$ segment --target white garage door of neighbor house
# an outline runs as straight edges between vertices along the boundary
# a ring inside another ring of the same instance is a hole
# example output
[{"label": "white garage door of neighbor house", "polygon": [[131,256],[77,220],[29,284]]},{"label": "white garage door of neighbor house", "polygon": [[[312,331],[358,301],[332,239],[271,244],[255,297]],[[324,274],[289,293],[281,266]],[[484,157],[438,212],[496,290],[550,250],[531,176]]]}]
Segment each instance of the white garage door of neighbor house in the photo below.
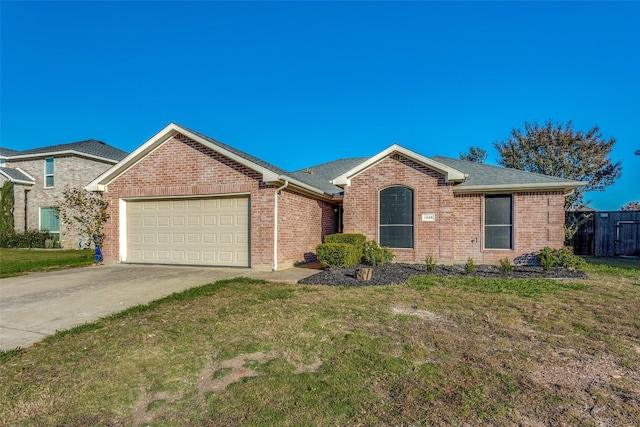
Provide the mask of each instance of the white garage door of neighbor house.
[{"label": "white garage door of neighbor house", "polygon": [[164,200],[128,201],[126,208],[127,245],[126,262],[143,263],[200,265],[249,267],[249,197],[231,198],[178,199]]}]

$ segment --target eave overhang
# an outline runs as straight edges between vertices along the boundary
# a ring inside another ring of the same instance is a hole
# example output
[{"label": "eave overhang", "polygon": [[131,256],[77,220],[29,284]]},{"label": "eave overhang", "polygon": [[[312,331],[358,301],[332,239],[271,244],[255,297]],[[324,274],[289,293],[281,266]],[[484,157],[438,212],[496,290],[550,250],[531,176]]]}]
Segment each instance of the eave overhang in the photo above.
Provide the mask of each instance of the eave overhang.
[{"label": "eave overhang", "polygon": [[567,181],[567,182],[527,184],[505,184],[485,185],[453,186],[453,192],[458,194],[473,193],[485,193],[508,192],[546,191],[562,191],[566,193],[572,192],[576,188],[587,184],[586,182],[578,181]]}]

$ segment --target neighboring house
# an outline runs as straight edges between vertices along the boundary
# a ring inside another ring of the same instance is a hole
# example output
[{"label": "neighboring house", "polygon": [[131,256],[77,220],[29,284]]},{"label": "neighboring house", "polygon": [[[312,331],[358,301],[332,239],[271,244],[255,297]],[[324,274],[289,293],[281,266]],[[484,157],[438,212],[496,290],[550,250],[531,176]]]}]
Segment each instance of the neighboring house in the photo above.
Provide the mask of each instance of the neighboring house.
[{"label": "neighboring house", "polygon": [[13,182],[14,202],[14,227],[16,231],[24,231],[29,229],[48,230],[59,237],[62,246],[68,248],[77,248],[79,236],[74,230],[67,229],[58,218],[55,207],[66,186],[81,188],[127,155],[127,153],[97,140],[84,141],[19,151],[0,147],[0,185],[7,181]]},{"label": "neighboring house", "polygon": [[477,263],[494,263],[504,258],[514,260],[547,246],[562,247],[564,239],[564,195],[584,183],[510,169],[440,157],[429,158],[395,145],[370,158],[342,159],[294,172],[288,172],[241,151],[181,126],[171,123],[129,155],[89,184],[88,189],[102,191],[110,207],[110,218],[105,227],[106,237],[103,248],[104,258],[123,262],[235,266],[273,269],[314,258],[315,248],[327,233],[361,233],[385,246],[391,247],[398,261],[422,263],[429,253],[440,263],[464,262],[471,256]]}]

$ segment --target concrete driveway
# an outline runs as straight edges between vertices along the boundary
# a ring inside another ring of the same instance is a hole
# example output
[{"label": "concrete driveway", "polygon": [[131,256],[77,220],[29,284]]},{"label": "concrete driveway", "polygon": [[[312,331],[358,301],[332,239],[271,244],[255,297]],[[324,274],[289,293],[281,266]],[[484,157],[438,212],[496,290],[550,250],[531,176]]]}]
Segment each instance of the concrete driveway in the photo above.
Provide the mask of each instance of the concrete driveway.
[{"label": "concrete driveway", "polygon": [[59,330],[63,330],[92,321],[135,305],[146,303],[178,291],[224,279],[242,276],[278,281],[293,282],[319,272],[314,266],[296,267],[274,272],[235,268],[223,268],[149,265],[107,264],[47,273],[40,273],[0,280],[0,351],[20,347],[26,347]]}]

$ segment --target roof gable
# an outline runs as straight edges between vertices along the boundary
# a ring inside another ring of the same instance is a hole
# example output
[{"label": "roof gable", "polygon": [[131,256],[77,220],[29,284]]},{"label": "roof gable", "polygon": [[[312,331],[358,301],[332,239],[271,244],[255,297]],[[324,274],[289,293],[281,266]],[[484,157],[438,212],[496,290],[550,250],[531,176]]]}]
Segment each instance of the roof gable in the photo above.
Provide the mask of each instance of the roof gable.
[{"label": "roof gable", "polygon": [[107,185],[132,167],[161,145],[178,134],[183,135],[225,156],[262,175],[265,182],[287,182],[309,192],[324,196],[332,194],[291,176],[285,170],[223,143],[182,126],[175,123],[171,123],[115,165],[87,185],[87,189],[93,191],[103,191]]},{"label": "roof gable", "polygon": [[462,172],[454,168],[409,150],[397,144],[394,144],[376,155],[367,159],[341,174],[332,180],[333,185],[349,185],[352,178],[377,164],[381,161],[395,154],[399,154],[427,167],[443,174],[446,180],[452,182],[460,182],[466,180],[466,175]]}]

